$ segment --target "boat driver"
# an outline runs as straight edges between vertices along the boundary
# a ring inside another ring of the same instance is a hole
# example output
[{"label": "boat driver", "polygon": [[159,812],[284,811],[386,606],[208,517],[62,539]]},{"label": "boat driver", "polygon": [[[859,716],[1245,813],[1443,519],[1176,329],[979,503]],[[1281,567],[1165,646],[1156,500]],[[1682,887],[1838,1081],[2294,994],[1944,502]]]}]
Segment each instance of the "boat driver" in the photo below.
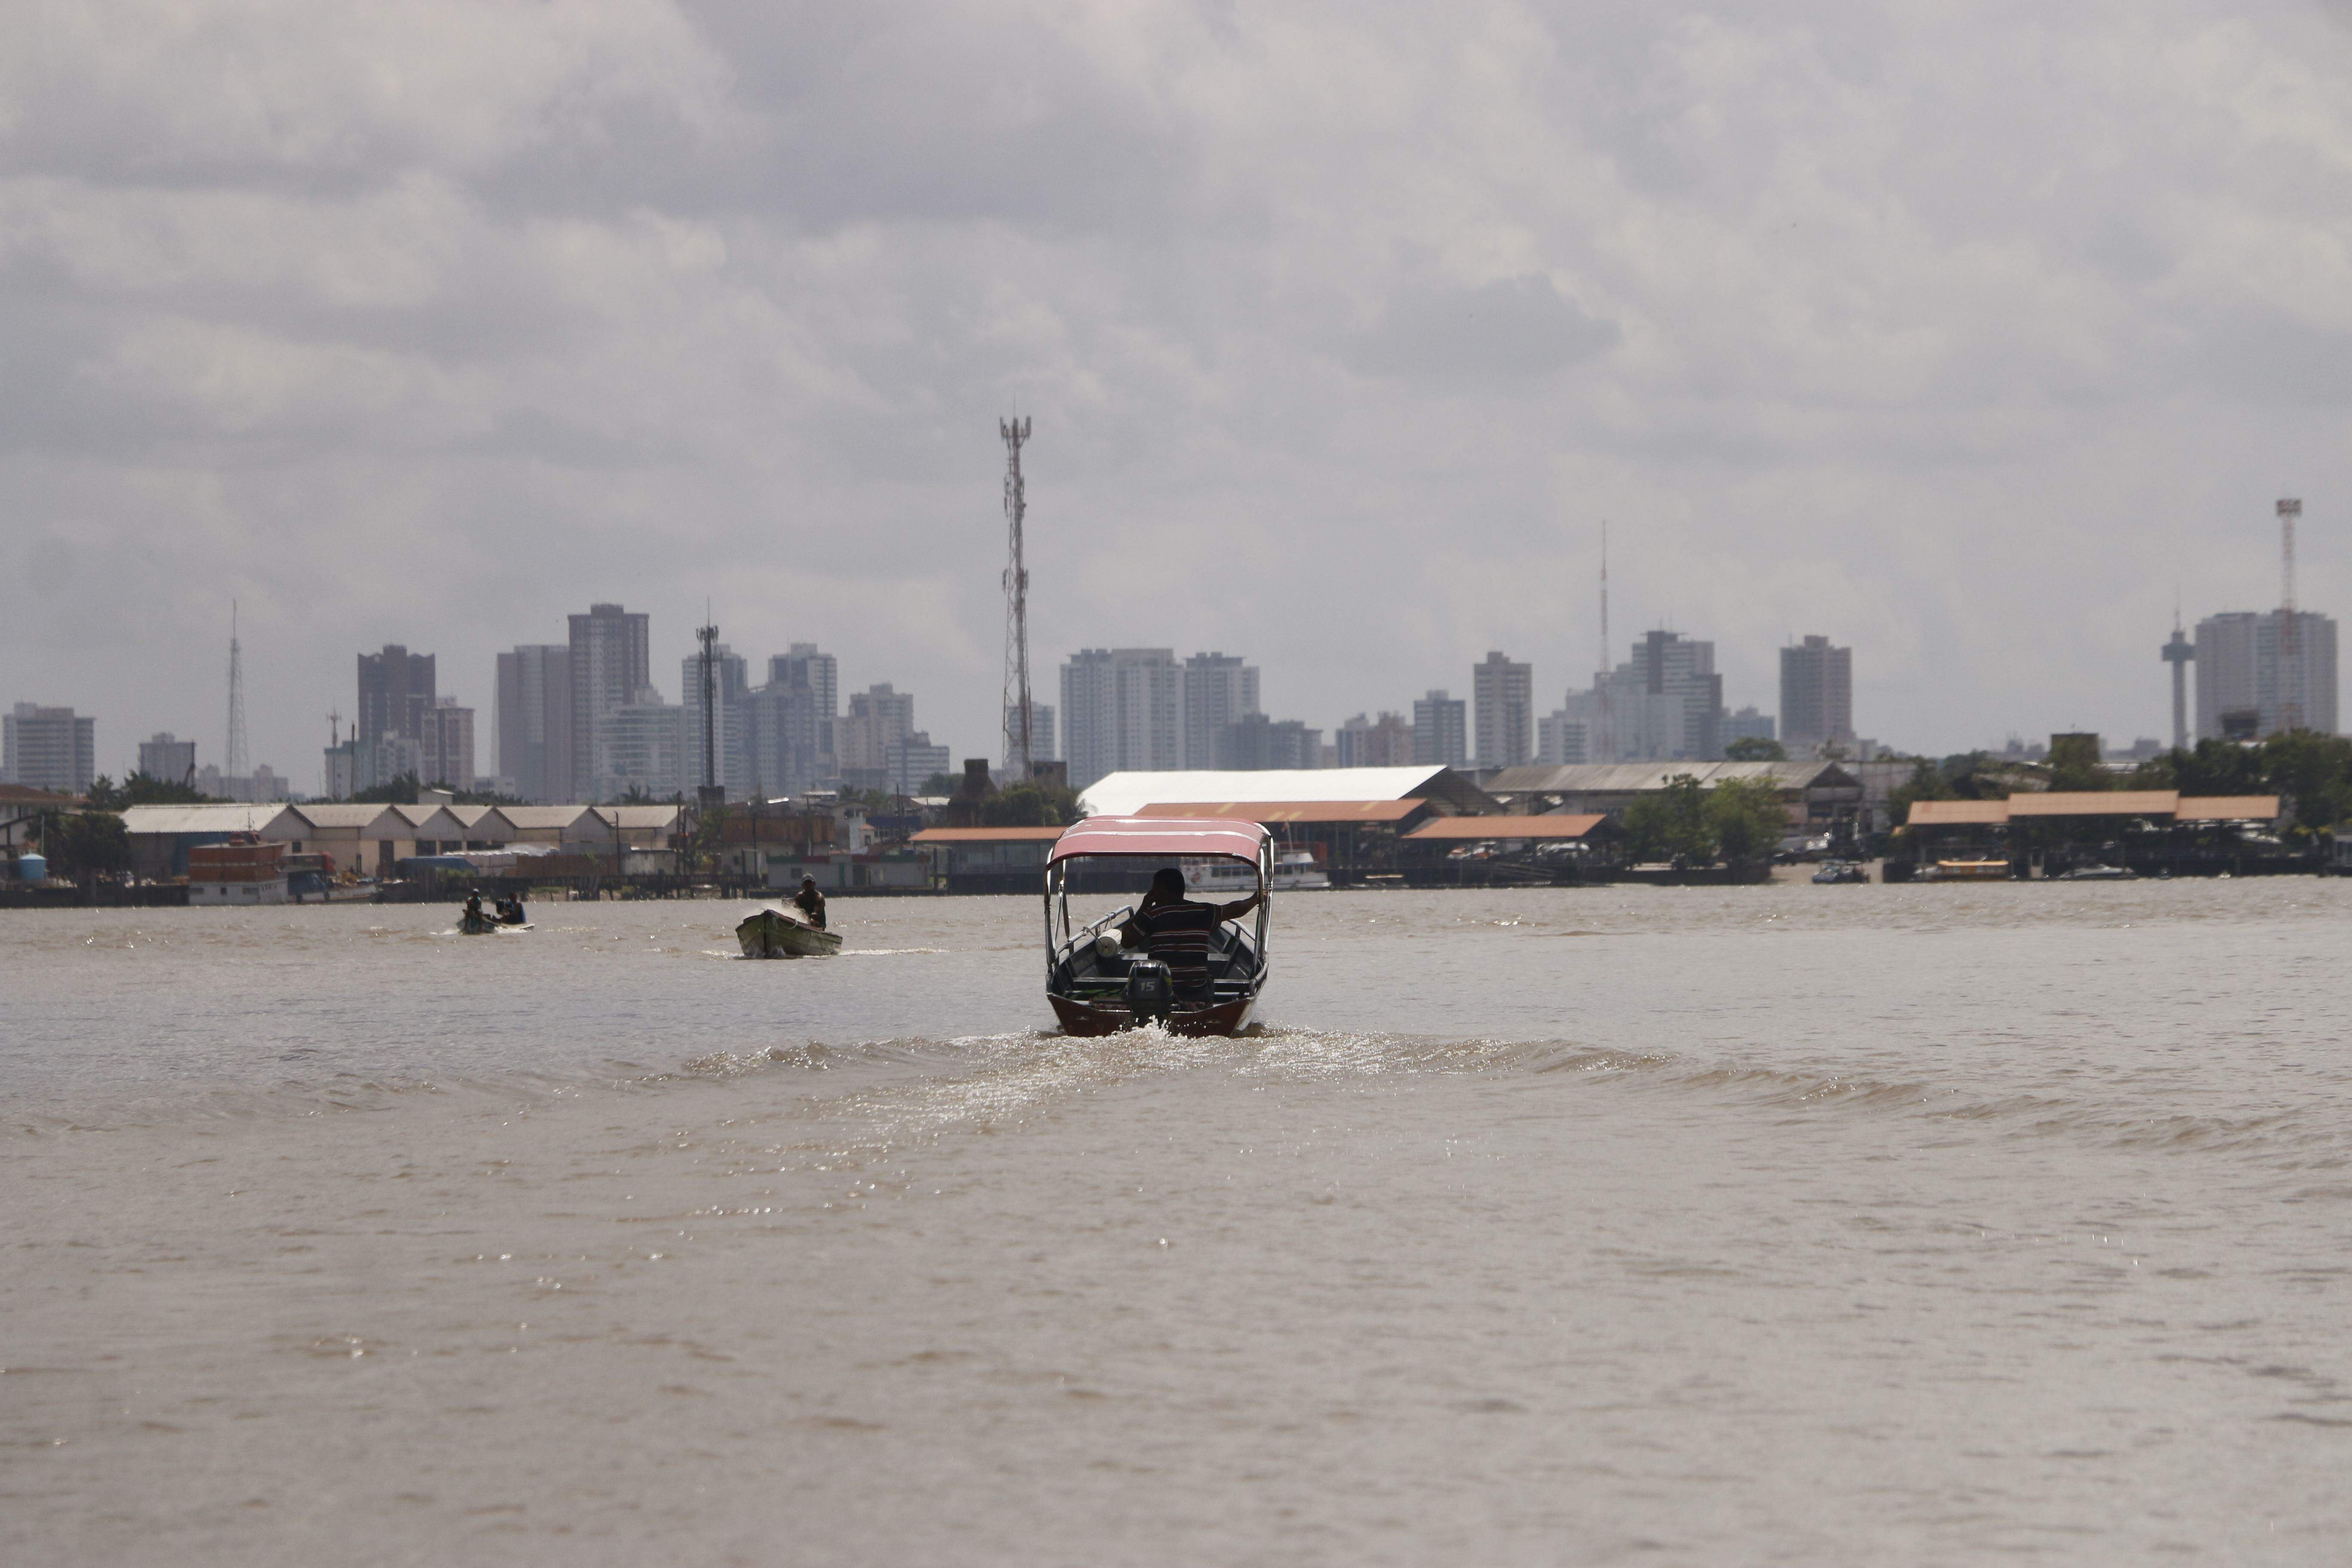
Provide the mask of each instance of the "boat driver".
[{"label": "boat driver", "polygon": [[822,931],[827,928],[825,900],[813,875],[804,875],[800,889],[793,901],[815,929]]},{"label": "boat driver", "polygon": [[1143,946],[1151,958],[1168,965],[1172,984],[1180,994],[1198,995],[1210,985],[1208,964],[1215,931],[1222,922],[1238,919],[1255,908],[1265,895],[1262,889],[1241,900],[1222,906],[1186,900],[1184,877],[1178,868],[1160,869],[1132,918],[1118,929],[1123,944]]}]

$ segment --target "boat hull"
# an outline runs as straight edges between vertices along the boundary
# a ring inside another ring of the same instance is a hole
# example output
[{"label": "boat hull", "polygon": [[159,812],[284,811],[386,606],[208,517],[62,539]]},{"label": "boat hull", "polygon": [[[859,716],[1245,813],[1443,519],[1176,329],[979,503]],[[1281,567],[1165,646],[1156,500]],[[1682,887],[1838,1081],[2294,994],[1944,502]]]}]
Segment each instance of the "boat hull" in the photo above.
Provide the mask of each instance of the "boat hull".
[{"label": "boat hull", "polygon": [[834,955],[839,952],[843,941],[839,935],[800,922],[772,910],[762,910],[740,921],[735,930],[744,958],[773,959]]},{"label": "boat hull", "polygon": [[[1124,1002],[1095,1002],[1074,999],[1049,992],[1047,995],[1066,1033],[1076,1037],[1093,1037],[1106,1036],[1139,1026],[1138,1021]],[[1202,1007],[1179,1007],[1171,1012],[1164,1026],[1170,1033],[1192,1037],[1232,1036],[1244,1027],[1258,998],[1253,994]]]}]

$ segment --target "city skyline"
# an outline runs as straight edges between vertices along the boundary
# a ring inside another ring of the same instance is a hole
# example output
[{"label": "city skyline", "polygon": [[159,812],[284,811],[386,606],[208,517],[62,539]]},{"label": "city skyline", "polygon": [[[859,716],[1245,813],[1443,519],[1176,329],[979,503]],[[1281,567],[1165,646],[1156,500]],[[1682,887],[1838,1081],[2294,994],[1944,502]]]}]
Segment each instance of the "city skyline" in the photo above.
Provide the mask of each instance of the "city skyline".
[{"label": "city skyline", "polygon": [[[1001,418],[1034,421],[1024,459],[1032,647],[1239,648],[1268,674],[1270,710],[1328,727],[1443,683],[1496,647],[1535,668],[1540,715],[1594,663],[1600,531],[1609,523],[1616,629],[1666,627],[1714,642],[1729,700],[1771,706],[1778,646],[1806,629],[1854,647],[1864,730],[1939,754],[2057,730],[2166,735],[2165,691],[2142,668],[2184,583],[2196,616],[2275,605],[2275,498],[2303,497],[2301,603],[2340,612],[2352,597],[2344,539],[2352,254],[2339,234],[2352,139],[2352,36],[2339,10],[2159,0],[2127,29],[2103,15],[1891,13],[1857,30],[1774,9],[1307,15],[844,16],[824,50],[869,63],[857,80],[765,70],[778,38],[726,10],[668,14],[655,42],[618,8],[451,43],[438,23],[352,39],[349,16],[289,32],[239,12],[151,53],[58,36],[12,144],[17,221],[0,286],[26,316],[0,516],[15,568],[0,584],[0,690],[97,715],[107,772],[167,729],[224,763],[222,662],[236,603],[254,762],[306,773],[354,647],[433,648],[460,700],[487,713],[496,652],[561,638],[547,616],[615,597],[656,616],[670,659],[711,607],[739,649],[815,637],[852,668],[920,692],[951,751],[994,757],[1003,617]],[[279,62],[249,114],[207,86],[257,55]],[[1360,60],[1328,93],[1286,90],[1298,58]],[[940,95],[974,57],[1003,74],[1003,94]]]}]

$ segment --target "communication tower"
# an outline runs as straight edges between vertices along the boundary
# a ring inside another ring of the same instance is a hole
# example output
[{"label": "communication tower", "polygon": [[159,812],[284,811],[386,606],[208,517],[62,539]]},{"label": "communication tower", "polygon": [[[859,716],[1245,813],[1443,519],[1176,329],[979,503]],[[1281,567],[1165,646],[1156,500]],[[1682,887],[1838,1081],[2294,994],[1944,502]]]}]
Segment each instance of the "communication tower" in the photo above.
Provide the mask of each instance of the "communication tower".
[{"label": "communication tower", "polygon": [[1006,596],[1003,703],[1004,755],[1010,782],[1026,781],[1032,773],[1034,716],[1030,682],[1026,610],[1028,582],[1024,550],[1025,496],[1021,464],[1021,448],[1032,433],[1030,418],[1000,419],[1000,433],[1009,454],[1003,489],[1003,505],[1008,525],[1008,564],[1002,578]]},{"label": "communication tower", "polygon": [[1588,761],[1616,762],[1613,709],[1613,683],[1610,680],[1609,586],[1607,558],[1607,525],[1604,519],[1601,527],[1600,581],[1600,658],[1595,678],[1600,698],[1601,732],[1596,746],[1588,750]]},{"label": "communication tower", "polygon": [[699,694],[702,738],[702,778],[697,798],[705,810],[724,805],[724,789],[719,779],[717,768],[717,729],[716,673],[719,628],[709,622],[696,629],[699,647]]},{"label": "communication tower", "polygon": [[232,636],[229,652],[227,726],[224,757],[224,773],[234,779],[249,775],[248,742],[240,646],[237,636],[237,604],[232,600]]},{"label": "communication tower", "polygon": [[2183,630],[2177,603],[2175,625],[2170,639],[2160,648],[2160,657],[2171,667],[2173,748],[2177,751],[2188,748],[2186,674],[2188,664],[2195,659],[2195,647]]},{"label": "communication tower", "polygon": [[2282,728],[2290,731],[2303,727],[2303,690],[2305,672],[2300,655],[2295,585],[2295,527],[2303,508],[2299,499],[2283,497],[2275,505],[2281,529],[2282,567],[2282,603],[2279,633],[2277,640],[2278,684]]}]

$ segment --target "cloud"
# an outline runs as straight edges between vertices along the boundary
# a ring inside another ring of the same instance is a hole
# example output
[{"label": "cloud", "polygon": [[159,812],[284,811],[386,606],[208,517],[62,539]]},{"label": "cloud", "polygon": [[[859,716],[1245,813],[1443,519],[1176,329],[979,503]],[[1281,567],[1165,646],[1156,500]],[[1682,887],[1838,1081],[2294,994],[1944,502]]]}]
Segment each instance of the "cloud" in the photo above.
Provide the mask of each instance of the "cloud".
[{"label": "cloud", "polygon": [[1549,278],[1529,274],[1468,288],[1411,287],[1391,297],[1382,321],[1349,343],[1345,358],[1355,368],[1367,374],[1444,381],[1512,381],[1548,374],[1602,353],[1622,336],[1613,322],[1595,320],[1559,292]]}]

